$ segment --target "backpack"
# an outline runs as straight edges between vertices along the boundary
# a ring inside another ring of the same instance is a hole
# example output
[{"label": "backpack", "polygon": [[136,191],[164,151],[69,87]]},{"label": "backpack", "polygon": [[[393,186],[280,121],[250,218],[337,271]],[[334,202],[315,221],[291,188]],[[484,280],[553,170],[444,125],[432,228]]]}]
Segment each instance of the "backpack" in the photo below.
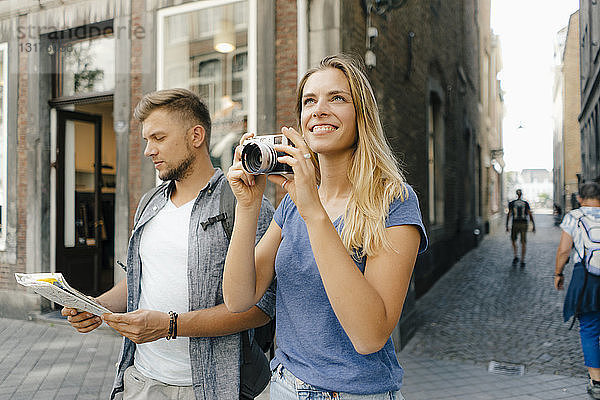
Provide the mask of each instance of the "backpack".
[{"label": "backpack", "polygon": [[[241,332],[242,343],[241,350],[240,385],[240,398],[253,399],[265,389],[270,380],[271,376],[269,361],[265,353],[270,351],[270,358],[273,357],[275,326],[274,318],[265,325],[254,329],[254,335],[251,330]],[[236,199],[227,181],[226,181],[221,192],[219,208],[219,214],[201,223],[204,230],[210,225],[217,222],[221,222],[228,241],[231,240],[234,224]],[[164,182],[147,193],[142,197],[134,218],[134,227],[150,201],[157,193],[167,188],[170,182]]]},{"label": "backpack", "polygon": [[575,247],[574,247],[581,259],[586,271],[584,278],[583,286],[579,294],[573,319],[571,324],[569,330],[573,327],[576,320],[579,316],[584,293],[588,282],[588,275],[590,274],[596,277],[600,277],[600,222],[586,215],[579,209],[575,209],[571,213],[577,220],[577,229],[582,230],[583,246],[584,244],[583,255],[579,253]]},{"label": "backpack", "polygon": [[582,230],[582,234],[584,249],[584,255],[579,254],[583,264],[585,265],[587,271],[593,275],[600,276],[600,222],[583,213],[580,208],[572,211],[572,215],[577,219],[577,227]]},{"label": "backpack", "polygon": [[513,215],[513,221],[519,221],[519,222],[523,221],[527,222],[528,218],[527,211],[527,203],[523,200],[519,199],[512,201]]}]

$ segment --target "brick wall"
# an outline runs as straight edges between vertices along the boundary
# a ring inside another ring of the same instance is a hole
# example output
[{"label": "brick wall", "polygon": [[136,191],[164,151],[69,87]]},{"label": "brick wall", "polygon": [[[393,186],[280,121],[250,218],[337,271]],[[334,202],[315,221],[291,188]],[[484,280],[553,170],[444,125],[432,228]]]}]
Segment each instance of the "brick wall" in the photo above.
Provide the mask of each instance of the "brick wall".
[{"label": "brick wall", "polygon": [[[278,131],[283,126],[289,126],[296,127],[295,104],[295,96],[297,84],[297,15],[296,0],[278,0],[276,3],[275,61],[276,99],[276,126]],[[285,193],[278,186],[276,189],[276,199],[278,203]]]},{"label": "brick wall", "polygon": [[281,0],[276,2],[276,33],[275,37],[276,59],[276,66],[275,70],[276,78],[276,111],[277,115],[276,122],[277,126],[295,126],[296,117],[294,112],[295,102],[295,95],[297,83],[297,25],[296,0]]},{"label": "brick wall", "polygon": [[[465,133],[468,125],[475,134],[480,126],[477,104],[479,93],[478,37],[475,4],[461,0],[450,0],[442,2],[408,2],[404,7],[388,12],[386,16],[372,15],[372,25],[378,29],[379,35],[375,40],[374,51],[377,57],[377,66],[367,72],[377,98],[384,129],[394,151],[403,165],[408,181],[419,195],[424,222],[428,220],[427,193],[428,185],[427,150],[427,110],[429,98],[428,83],[430,79],[436,80],[443,89],[444,117],[444,175],[445,221],[442,226],[428,227],[430,238],[430,251],[420,258],[415,270],[417,293],[422,293],[463,254],[475,245],[473,234],[476,218],[471,211],[475,177],[474,162],[468,158],[473,151],[472,138]],[[366,14],[359,1],[342,0],[341,29],[342,51],[364,57],[365,51]],[[463,84],[457,75],[461,66],[467,75],[467,82]],[[408,45],[410,32],[414,33],[411,52]]]}]

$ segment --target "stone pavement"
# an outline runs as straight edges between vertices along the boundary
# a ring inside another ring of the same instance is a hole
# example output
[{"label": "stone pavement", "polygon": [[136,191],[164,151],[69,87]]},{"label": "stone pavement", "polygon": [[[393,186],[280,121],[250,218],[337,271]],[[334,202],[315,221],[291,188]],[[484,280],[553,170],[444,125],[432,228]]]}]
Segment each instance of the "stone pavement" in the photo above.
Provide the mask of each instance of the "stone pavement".
[{"label": "stone pavement", "polygon": [[99,329],[90,334],[79,334],[74,329],[62,322],[55,323],[46,321],[35,322],[16,320],[0,319],[0,399],[23,400],[79,399],[84,400],[107,399],[114,378],[115,364],[121,341],[118,335],[107,329]]},{"label": "stone pavement", "polygon": [[[577,326],[571,332],[562,320],[562,304],[565,293],[556,291],[553,286],[554,257],[561,230],[553,225],[552,215],[535,215],[537,234],[528,233],[528,248],[525,267],[512,266],[512,248],[508,233],[502,232],[485,237],[477,248],[469,252],[417,302],[420,328],[398,357],[407,372],[403,392],[408,400],[432,398],[490,399],[587,398],[584,388],[587,374],[584,366]],[[523,365],[525,369],[525,376],[506,376],[487,373],[490,361]],[[572,265],[565,268],[566,286],[570,279]]]},{"label": "stone pavement", "polygon": [[[537,215],[538,233],[530,236],[527,264],[524,269],[511,266],[512,252],[508,235],[502,233],[484,238],[479,247],[468,253],[417,302],[420,326],[415,336],[398,356],[406,372],[402,391],[406,400],[447,399],[485,400],[490,399],[532,400],[537,399],[586,399],[585,376],[577,329],[569,332],[561,317],[563,293],[556,292],[552,286],[553,259],[560,232],[552,223],[551,216]],[[45,318],[34,322],[0,319],[0,400],[35,399],[45,400],[92,399],[107,399],[112,383],[121,340],[110,328],[104,327],[90,334],[79,334],[60,319]],[[519,364],[525,367],[524,376],[510,376],[487,372],[489,361]],[[258,400],[269,400],[268,393],[263,393]]]}]

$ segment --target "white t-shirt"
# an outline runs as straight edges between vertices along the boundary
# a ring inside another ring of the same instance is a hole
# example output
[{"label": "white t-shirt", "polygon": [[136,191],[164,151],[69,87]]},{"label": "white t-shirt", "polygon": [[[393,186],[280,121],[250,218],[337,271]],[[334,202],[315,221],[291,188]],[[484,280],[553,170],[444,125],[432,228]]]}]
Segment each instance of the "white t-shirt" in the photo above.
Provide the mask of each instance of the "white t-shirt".
[{"label": "white t-shirt", "polygon": [[[189,223],[195,199],[177,208],[170,200],[143,228],[139,251],[142,265],[141,282],[141,292],[139,308],[165,312],[174,311],[179,314],[189,312],[189,305],[187,268]],[[173,340],[160,339],[156,341],[137,345],[134,360],[135,367],[146,376],[167,384],[181,386],[192,386],[191,367],[189,349],[189,337],[178,337]]]}]

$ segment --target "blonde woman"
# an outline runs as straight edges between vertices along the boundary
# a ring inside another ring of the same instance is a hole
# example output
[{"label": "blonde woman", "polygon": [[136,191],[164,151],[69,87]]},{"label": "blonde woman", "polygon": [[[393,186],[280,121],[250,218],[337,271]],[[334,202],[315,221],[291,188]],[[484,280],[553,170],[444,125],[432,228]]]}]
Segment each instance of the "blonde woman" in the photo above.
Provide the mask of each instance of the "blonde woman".
[{"label": "blonde woman", "polygon": [[296,147],[279,145],[275,149],[288,154],[277,159],[293,168],[293,176],[270,175],[269,179],[287,191],[266,233],[255,248],[254,240],[260,203],[266,182],[265,175],[256,176],[245,173],[240,162],[241,147],[236,148],[235,163],[228,171],[228,179],[238,200],[233,235],[226,260],[223,281],[224,301],[230,311],[243,312],[255,304],[276,277],[277,281],[276,319],[278,348],[272,362],[271,399],[322,398],[363,399],[403,399],[400,393],[403,371],[396,358],[390,336],[400,317],[417,254],[425,250],[427,242],[416,195],[405,181],[383,133],[373,92],[365,75],[357,62],[345,56],[331,56],[322,60],[319,66],[307,72],[299,83],[297,102],[298,131],[284,127],[281,131]]}]

